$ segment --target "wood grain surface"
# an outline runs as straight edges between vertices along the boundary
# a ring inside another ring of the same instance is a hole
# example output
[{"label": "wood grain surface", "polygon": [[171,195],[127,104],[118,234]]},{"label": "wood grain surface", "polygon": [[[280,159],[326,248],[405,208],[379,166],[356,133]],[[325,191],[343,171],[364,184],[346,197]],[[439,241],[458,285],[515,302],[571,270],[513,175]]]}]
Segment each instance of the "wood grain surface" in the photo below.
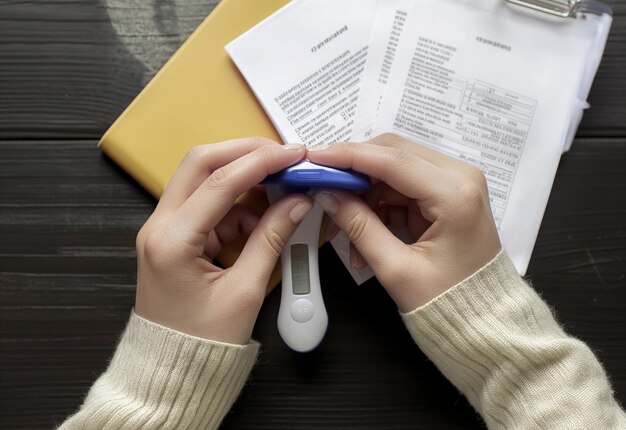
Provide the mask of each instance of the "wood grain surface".
[{"label": "wood grain surface", "polygon": [[[158,0],[134,1],[57,0],[17,1],[0,0],[0,429],[50,429],[78,407],[87,390],[107,364],[133,304],[135,283],[134,235],[156,205],[152,198],[95,147],[97,139],[215,3],[211,1]],[[461,429],[484,428],[474,411],[412,343],[393,305],[376,280],[357,288],[329,246],[321,249],[322,283],[330,317],[329,333],[319,350],[307,355],[292,354],[281,342],[275,327],[279,296],[272,293],[262,309],[254,335],[263,345],[261,357],[246,388],[223,424],[224,429],[307,429],[330,428],[371,429]],[[527,276],[554,309],[567,330],[591,345],[605,366],[621,403],[626,403],[626,122],[626,3],[611,0],[616,16],[605,56],[592,91],[591,105],[572,150],[562,159]]]}]

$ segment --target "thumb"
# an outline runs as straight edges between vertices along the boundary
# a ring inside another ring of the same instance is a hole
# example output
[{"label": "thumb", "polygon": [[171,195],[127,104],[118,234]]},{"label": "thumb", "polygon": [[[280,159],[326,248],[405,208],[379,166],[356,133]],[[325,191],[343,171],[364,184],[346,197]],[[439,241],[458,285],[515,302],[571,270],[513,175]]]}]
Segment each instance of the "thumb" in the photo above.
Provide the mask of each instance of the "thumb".
[{"label": "thumb", "polygon": [[284,247],[302,220],[314,205],[312,199],[306,195],[297,194],[288,196],[273,204],[267,209],[248,239],[239,257],[230,270],[244,275],[241,279],[250,279],[250,274],[254,274],[259,283],[259,287],[265,288],[281,253]]},{"label": "thumb", "polygon": [[345,232],[347,236],[372,269],[379,279],[384,278],[388,271],[395,267],[394,262],[407,251],[406,245],[391,233],[369,206],[362,199],[351,193],[334,190],[330,191],[325,190],[315,194],[315,199],[341,230]]}]

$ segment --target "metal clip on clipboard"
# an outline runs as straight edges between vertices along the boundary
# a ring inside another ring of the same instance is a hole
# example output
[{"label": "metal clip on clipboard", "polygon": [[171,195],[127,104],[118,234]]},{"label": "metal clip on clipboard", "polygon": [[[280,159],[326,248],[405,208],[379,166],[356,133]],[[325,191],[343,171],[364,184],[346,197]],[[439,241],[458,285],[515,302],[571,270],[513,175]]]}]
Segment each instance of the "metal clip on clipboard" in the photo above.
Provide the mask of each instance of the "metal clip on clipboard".
[{"label": "metal clip on clipboard", "polygon": [[612,9],[607,5],[594,0],[506,0],[511,3],[562,18],[577,18],[579,13],[589,13],[597,15],[601,15],[605,14],[612,15]]}]

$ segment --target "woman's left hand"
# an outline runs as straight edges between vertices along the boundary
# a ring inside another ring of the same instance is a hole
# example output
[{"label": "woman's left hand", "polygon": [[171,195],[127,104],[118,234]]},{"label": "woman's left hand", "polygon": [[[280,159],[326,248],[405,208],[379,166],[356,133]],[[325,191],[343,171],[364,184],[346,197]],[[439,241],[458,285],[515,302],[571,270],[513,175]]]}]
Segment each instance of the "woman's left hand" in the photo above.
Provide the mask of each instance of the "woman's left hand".
[{"label": "woman's left hand", "polygon": [[[196,147],[190,151],[173,176],[154,212],[137,235],[138,281],[135,310],[137,314],[151,321],[188,334],[208,339],[230,343],[245,344],[249,342],[253,327],[264,298],[269,277],[284,246],[312,205],[311,197],[301,194],[291,195],[271,205],[260,219],[249,209],[236,203],[236,199],[243,193],[254,187],[268,175],[290,166],[303,159],[306,153],[304,145],[280,145],[267,139],[249,138]],[[251,234],[233,267],[224,270],[212,263],[223,245],[243,234]]]}]

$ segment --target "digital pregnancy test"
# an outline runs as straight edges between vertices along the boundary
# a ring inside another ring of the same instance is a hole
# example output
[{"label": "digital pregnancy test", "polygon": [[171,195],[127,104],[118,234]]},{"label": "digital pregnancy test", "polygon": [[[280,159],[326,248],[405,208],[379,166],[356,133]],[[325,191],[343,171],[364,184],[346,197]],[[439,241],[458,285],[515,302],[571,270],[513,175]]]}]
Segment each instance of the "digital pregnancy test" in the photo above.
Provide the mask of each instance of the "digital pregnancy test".
[{"label": "digital pregnancy test", "polygon": [[[324,337],[328,324],[328,318],[322,297],[319,274],[318,257],[319,238],[323,214],[322,208],[316,203],[303,220],[286,245],[281,255],[282,275],[282,285],[281,302],[278,317],[278,329],[282,338],[291,349],[300,352],[307,352],[316,348]],[[268,199],[272,202],[287,194],[300,192],[312,194],[319,188],[339,188],[359,192],[367,192],[372,186],[367,176],[351,171],[346,171],[318,165],[305,161],[266,178],[262,183],[267,185]]]}]

